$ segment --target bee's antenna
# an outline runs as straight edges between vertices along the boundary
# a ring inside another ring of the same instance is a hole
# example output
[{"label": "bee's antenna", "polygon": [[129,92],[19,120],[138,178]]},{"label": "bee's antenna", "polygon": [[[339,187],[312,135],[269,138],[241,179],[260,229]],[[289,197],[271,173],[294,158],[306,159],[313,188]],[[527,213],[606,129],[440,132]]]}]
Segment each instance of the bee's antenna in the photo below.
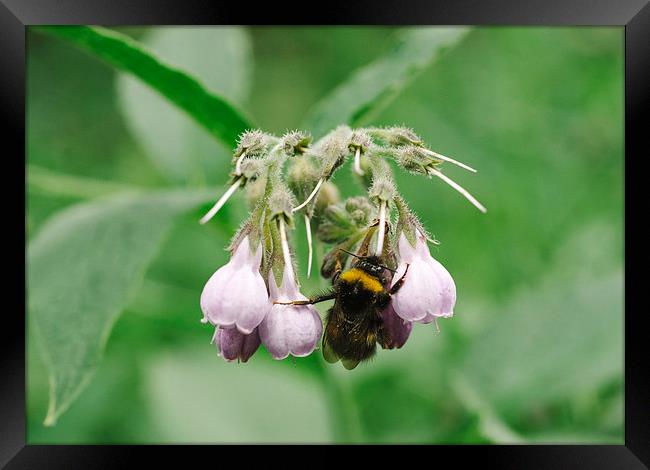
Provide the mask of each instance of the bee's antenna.
[{"label": "bee's antenna", "polygon": [[358,255],[341,248],[339,248],[339,250],[344,252],[359,259],[365,258],[363,257]]},{"label": "bee's antenna", "polygon": [[396,273],[397,271],[392,269],[388,267],[383,265],[379,265],[379,267],[386,269],[393,273]]},{"label": "bee's antenna", "polygon": [[[359,259],[363,259],[368,257],[366,257],[357,255],[346,250],[341,248],[339,248],[339,250],[344,252]],[[377,265],[377,266],[388,270],[393,273],[396,273],[397,271],[390,268],[386,266],[382,265]]]}]

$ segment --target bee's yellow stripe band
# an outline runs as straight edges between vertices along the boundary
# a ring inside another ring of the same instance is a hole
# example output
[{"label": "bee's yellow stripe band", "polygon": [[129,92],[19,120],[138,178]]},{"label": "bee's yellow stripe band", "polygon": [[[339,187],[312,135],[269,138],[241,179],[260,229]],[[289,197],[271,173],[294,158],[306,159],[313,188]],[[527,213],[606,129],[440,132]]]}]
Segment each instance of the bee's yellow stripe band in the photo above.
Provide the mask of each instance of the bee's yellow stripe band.
[{"label": "bee's yellow stripe band", "polygon": [[349,283],[360,282],[364,288],[373,292],[374,293],[378,293],[384,291],[382,284],[375,278],[371,276],[365,272],[359,269],[354,268],[349,270],[342,273],[340,279],[344,281]]}]

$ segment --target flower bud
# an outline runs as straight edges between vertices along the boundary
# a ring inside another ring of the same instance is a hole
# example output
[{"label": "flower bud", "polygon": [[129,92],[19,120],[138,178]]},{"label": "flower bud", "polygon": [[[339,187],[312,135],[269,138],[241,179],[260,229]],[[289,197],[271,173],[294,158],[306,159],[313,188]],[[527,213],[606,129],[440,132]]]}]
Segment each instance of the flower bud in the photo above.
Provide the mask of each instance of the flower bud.
[{"label": "flower bud", "polygon": [[412,173],[419,174],[423,174],[429,176],[429,170],[432,168],[436,168],[441,162],[441,160],[437,160],[427,153],[424,148],[412,145],[401,147],[396,155],[396,161],[401,167]]},{"label": "flower bud", "polygon": [[352,132],[349,142],[349,148],[352,153],[358,149],[363,153],[368,151],[372,144],[372,140],[370,136],[366,132],[362,130],[356,130]]},{"label": "flower bud", "polygon": [[372,128],[367,130],[370,135],[380,141],[385,145],[391,147],[397,147],[405,145],[421,145],[423,142],[417,134],[411,129],[404,127],[391,127],[387,128]]},{"label": "flower bud", "polygon": [[340,203],[335,205],[329,206],[323,213],[321,222],[318,227],[318,235],[319,239],[326,243],[340,243],[349,238],[358,235],[359,230],[366,228],[370,219],[374,209],[370,202],[364,197],[354,197],[346,200],[344,204]]},{"label": "flower bud", "polygon": [[300,131],[292,131],[287,133],[282,137],[283,151],[288,156],[302,155],[313,139],[310,134]]},{"label": "flower bud", "polygon": [[408,145],[409,144],[419,145],[423,143],[422,139],[415,133],[412,129],[404,127],[390,127],[389,130],[389,144],[392,146]]},{"label": "flower bud", "polygon": [[374,208],[368,199],[362,196],[348,198],[345,202],[345,207],[355,225],[360,228],[367,226],[374,211]]},{"label": "flower bud", "polygon": [[245,151],[248,156],[259,156],[267,153],[267,146],[271,143],[272,137],[261,130],[249,130],[240,135],[239,141],[234,153],[234,160],[238,159]]},{"label": "flower bud", "polygon": [[256,180],[266,165],[265,159],[261,158],[244,158],[239,167],[242,175],[248,180]]},{"label": "flower bud", "polygon": [[316,185],[320,177],[320,173],[312,156],[308,155],[303,156],[292,160],[287,173],[287,184],[295,196],[298,201],[303,201],[307,199]]},{"label": "flower bud", "polygon": [[318,227],[317,235],[320,240],[326,243],[338,243],[349,237],[349,235],[355,228],[353,222],[349,217],[347,212],[341,205],[337,204],[329,207],[324,211],[322,220]]}]

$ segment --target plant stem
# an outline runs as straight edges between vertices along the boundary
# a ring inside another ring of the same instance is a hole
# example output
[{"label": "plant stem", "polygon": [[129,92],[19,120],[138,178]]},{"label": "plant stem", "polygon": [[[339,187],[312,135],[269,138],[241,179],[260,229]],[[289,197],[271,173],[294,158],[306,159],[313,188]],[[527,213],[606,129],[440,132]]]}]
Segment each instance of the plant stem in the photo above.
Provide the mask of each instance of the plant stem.
[{"label": "plant stem", "polygon": [[340,443],[356,443],[361,442],[362,438],[358,413],[354,399],[347,385],[329,369],[329,368],[337,365],[327,364],[321,356],[317,361],[318,367],[318,374],[325,388],[326,395],[328,399],[328,406],[330,410],[330,418],[335,442]]},{"label": "plant stem", "polygon": [[[329,364],[323,359],[322,354],[318,354],[318,358],[316,362],[318,375],[325,389],[325,394],[328,400],[328,407],[330,410],[330,418],[335,442],[346,443],[362,441],[361,425],[354,397],[349,387],[349,382],[344,382],[341,377],[337,376],[331,368],[341,366],[338,364]],[[317,253],[318,259],[323,259],[323,248],[322,243],[316,242],[315,247]],[[319,276],[319,283],[321,288],[325,287],[324,279]]]}]

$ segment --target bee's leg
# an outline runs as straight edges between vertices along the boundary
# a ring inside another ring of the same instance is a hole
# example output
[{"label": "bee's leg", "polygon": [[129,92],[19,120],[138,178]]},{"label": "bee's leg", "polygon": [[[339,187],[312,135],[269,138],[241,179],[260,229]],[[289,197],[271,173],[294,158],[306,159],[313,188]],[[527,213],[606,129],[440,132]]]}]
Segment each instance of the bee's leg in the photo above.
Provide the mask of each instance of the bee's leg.
[{"label": "bee's leg", "polygon": [[286,302],[273,302],[274,304],[285,305],[309,305],[314,304],[325,301],[335,299],[337,293],[332,291],[324,294],[318,295],[309,299],[305,300],[298,300]]},{"label": "bee's leg", "polygon": [[335,273],[339,274],[342,269],[342,265],[340,257],[340,250],[336,252],[335,259]]},{"label": "bee's leg", "polygon": [[401,277],[392,287],[390,291],[391,296],[392,295],[398,292],[400,288],[401,288],[405,281],[406,275],[408,271],[410,265],[408,264],[407,263],[406,268],[404,273]]},{"label": "bee's leg", "polygon": [[337,281],[339,276],[342,271],[342,265],[340,257],[340,250],[337,250],[336,254],[335,255],[335,268],[334,273],[332,279],[333,279],[333,283]]}]

